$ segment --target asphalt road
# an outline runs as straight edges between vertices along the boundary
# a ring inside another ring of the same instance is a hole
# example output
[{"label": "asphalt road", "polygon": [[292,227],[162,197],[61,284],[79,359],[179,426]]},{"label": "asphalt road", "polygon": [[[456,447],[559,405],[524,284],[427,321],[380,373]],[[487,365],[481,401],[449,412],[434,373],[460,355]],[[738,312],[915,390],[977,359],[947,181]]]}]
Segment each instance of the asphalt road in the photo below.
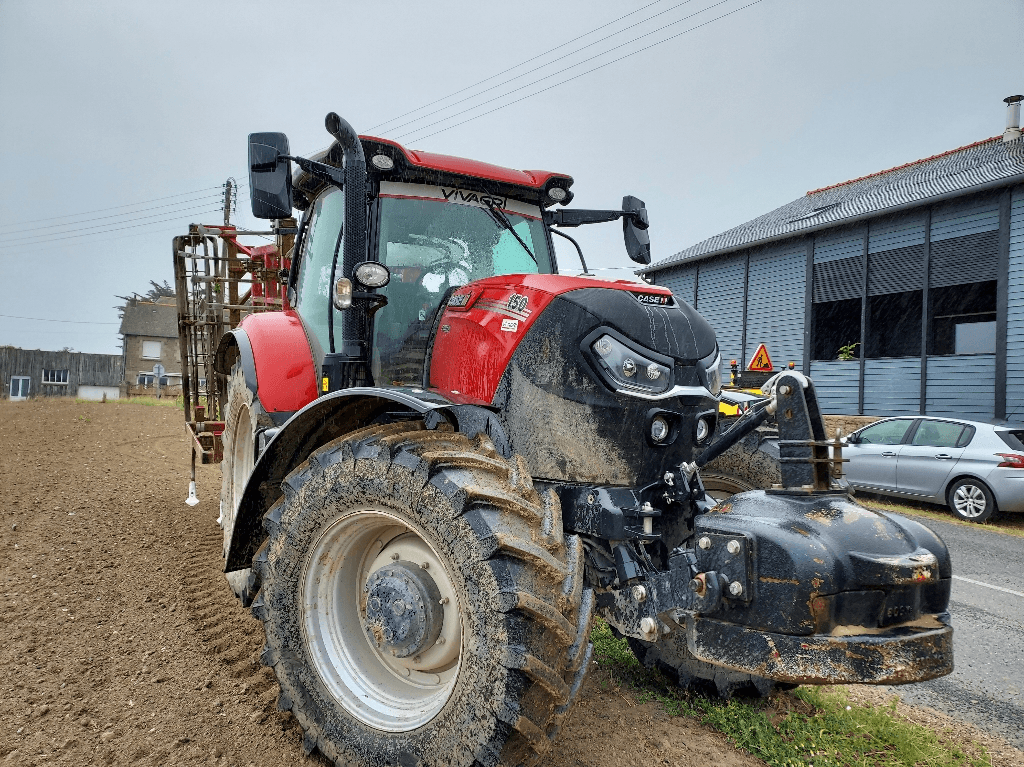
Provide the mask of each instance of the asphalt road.
[{"label": "asphalt road", "polygon": [[942,537],[950,551],[953,564],[953,581],[950,607],[954,628],[954,672],[946,677],[923,683],[893,688],[906,703],[931,707],[999,735],[1024,750],[1024,538],[1006,535],[980,527],[967,527],[918,517]]}]

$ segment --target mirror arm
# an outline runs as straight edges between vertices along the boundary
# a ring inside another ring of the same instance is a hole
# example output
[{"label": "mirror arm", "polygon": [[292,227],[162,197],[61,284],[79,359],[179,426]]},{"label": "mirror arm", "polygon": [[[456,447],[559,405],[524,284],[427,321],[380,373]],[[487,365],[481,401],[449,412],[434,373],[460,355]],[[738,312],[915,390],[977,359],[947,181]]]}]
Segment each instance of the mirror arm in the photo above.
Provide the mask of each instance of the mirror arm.
[{"label": "mirror arm", "polygon": [[280,159],[293,161],[304,171],[319,179],[332,184],[339,188],[343,188],[344,182],[344,174],[343,170],[298,156],[280,155]]}]

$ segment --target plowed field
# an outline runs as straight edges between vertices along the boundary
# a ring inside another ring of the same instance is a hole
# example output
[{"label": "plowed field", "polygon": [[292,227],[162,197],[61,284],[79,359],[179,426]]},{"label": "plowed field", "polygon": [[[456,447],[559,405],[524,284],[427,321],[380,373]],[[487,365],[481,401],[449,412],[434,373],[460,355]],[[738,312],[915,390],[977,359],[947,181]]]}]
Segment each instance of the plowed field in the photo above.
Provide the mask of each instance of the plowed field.
[{"label": "plowed field", "polygon": [[[200,469],[198,507],[185,505],[189,454],[180,411],[169,407],[35,400],[22,403],[0,402],[0,573],[0,758],[4,764],[33,765],[326,765],[321,756],[303,757],[301,731],[290,715],[277,712],[277,685],[271,672],[259,664],[263,627],[235,601],[221,574],[221,532],[216,523],[220,479],[219,466]],[[750,767],[763,763],[730,747],[721,735],[705,730],[689,719],[668,717],[654,704],[639,705],[614,691],[596,669],[546,764],[615,767],[660,765]]]}]

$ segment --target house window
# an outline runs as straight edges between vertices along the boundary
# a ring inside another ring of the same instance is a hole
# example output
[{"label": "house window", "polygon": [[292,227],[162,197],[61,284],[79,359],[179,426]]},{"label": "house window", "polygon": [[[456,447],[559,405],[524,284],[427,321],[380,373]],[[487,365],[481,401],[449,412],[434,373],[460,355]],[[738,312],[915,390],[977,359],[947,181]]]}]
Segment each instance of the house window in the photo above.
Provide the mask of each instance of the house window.
[{"label": "house window", "polygon": [[46,384],[67,385],[69,370],[53,370],[43,369],[42,374],[42,383]]},{"label": "house window", "polygon": [[142,341],[142,359],[161,359],[161,341]]},{"label": "house window", "polygon": [[137,384],[141,386],[149,387],[154,385],[155,377],[153,373],[139,373],[137,379]]},{"label": "house window", "polygon": [[928,353],[932,355],[995,353],[996,345],[996,280],[962,285],[933,288],[929,290],[929,330]]},{"label": "house window", "polygon": [[[812,304],[812,360],[838,360],[840,347],[851,346],[860,342],[861,316],[861,298]],[[860,357],[861,348],[857,346],[852,350],[855,357]]]},{"label": "house window", "polygon": [[10,383],[10,398],[13,400],[20,399],[24,399],[28,397],[30,392],[30,378],[26,376],[12,376]]},{"label": "house window", "polygon": [[867,305],[868,327],[865,352],[867,358],[912,357],[921,355],[921,332],[923,292],[919,290],[869,296]]}]

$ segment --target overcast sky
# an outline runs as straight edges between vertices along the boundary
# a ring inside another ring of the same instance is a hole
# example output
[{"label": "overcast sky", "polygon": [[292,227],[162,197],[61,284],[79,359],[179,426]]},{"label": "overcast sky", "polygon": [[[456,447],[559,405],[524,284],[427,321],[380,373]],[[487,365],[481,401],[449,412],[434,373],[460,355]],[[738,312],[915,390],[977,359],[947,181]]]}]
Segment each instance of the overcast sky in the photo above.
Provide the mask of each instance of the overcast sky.
[{"label": "overcast sky", "polygon": [[[563,172],[574,176],[575,207],[618,207],[624,194],[635,194],[648,204],[654,261],[790,201],[813,189],[924,157],[1002,133],[1005,117],[1004,96],[1024,92],[1021,53],[1023,0],[759,0],[699,0],[479,3],[435,2],[151,2],[0,0],[0,316],[0,345],[118,353],[116,296],[147,291],[150,280],[172,281],[170,240],[191,222],[218,223],[219,187],[229,175],[246,185],[246,136],[253,131],[287,132],[293,152],[310,153],[328,144],[322,118],[333,109],[361,132],[393,138],[413,148],[463,156],[512,167]],[[631,276],[618,224],[578,229],[590,266],[624,269],[603,274]],[[384,123],[604,26],[608,26],[497,78],[403,119]],[[496,84],[500,87],[427,118],[420,116]],[[656,46],[552,88],[558,83],[661,40]],[[255,227],[243,193],[235,223]],[[564,271],[578,267],[573,249],[558,247]],[[530,97],[455,127],[449,127],[525,96]],[[452,115],[494,97],[502,97],[463,115]],[[507,79],[551,62],[544,68],[508,83]]]}]

